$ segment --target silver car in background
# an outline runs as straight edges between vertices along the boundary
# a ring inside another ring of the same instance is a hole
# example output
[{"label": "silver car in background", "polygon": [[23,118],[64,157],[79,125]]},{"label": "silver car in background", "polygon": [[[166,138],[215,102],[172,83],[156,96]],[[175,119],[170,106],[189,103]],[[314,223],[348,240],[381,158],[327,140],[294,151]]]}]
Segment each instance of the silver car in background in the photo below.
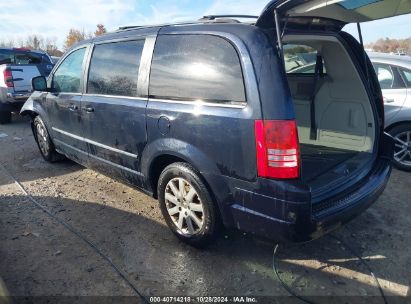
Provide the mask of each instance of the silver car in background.
[{"label": "silver car in background", "polygon": [[395,138],[396,142],[394,154],[395,166],[401,170],[411,171],[411,57],[385,54],[381,53],[368,53],[378,77],[383,94],[385,106],[385,115],[386,113],[385,123],[386,130]]}]

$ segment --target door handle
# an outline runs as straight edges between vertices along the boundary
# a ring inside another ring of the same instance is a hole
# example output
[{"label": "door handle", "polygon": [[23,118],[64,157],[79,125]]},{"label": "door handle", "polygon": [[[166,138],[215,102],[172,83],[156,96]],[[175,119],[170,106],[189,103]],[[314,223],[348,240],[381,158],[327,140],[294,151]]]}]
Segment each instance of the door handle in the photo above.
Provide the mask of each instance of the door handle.
[{"label": "door handle", "polygon": [[77,111],[78,110],[78,106],[77,106],[73,104],[69,106],[68,105],[68,109],[71,111]]},{"label": "door handle", "polygon": [[395,99],[392,99],[384,98],[384,102],[387,103],[394,103],[395,101]]},{"label": "door handle", "polygon": [[87,107],[83,107],[83,110],[88,113],[90,113],[94,112],[94,108],[90,106],[85,106]]}]

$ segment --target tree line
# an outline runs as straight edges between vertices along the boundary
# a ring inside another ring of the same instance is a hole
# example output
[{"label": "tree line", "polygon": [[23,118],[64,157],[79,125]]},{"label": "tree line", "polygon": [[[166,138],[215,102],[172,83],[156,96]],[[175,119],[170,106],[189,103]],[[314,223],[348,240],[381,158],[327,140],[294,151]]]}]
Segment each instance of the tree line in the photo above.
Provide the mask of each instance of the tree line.
[{"label": "tree line", "polygon": [[95,32],[87,32],[83,30],[80,30],[73,28],[70,29],[66,37],[62,51],[58,46],[56,38],[46,37],[39,35],[34,34],[28,36],[24,39],[7,39],[9,40],[0,39],[0,47],[9,48],[25,48],[33,50],[39,50],[46,51],[50,55],[59,57],[63,55],[64,51],[70,48],[74,44],[83,40],[92,38],[103,34],[107,32],[106,27],[102,24],[97,24]]},{"label": "tree line", "polygon": [[[15,47],[22,48],[26,48],[34,50],[42,50],[53,56],[60,56],[75,43],[101,35],[107,32],[106,27],[102,24],[98,24],[94,32],[88,32],[74,28],[70,29],[66,37],[62,51],[58,46],[56,38],[45,37],[41,35],[30,35],[24,39],[10,39],[6,41],[0,39],[0,47],[7,47],[11,48]],[[411,55],[411,37],[406,39],[398,39],[382,38],[372,43],[367,44],[366,48],[379,52],[389,53],[402,51],[410,55]]]},{"label": "tree line", "polygon": [[375,51],[380,52],[389,53],[393,52],[394,53],[403,51],[404,52],[410,55],[411,55],[411,36],[410,38],[402,39],[396,39],[382,38],[373,43],[368,44],[367,43],[366,48],[372,49]]}]

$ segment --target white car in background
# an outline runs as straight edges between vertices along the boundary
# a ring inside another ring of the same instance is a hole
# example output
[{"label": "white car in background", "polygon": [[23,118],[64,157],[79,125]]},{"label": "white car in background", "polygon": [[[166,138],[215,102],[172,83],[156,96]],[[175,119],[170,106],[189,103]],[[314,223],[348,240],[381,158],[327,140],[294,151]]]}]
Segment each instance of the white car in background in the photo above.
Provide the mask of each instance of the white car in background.
[{"label": "white car in background", "polygon": [[411,57],[386,54],[382,53],[368,53],[378,77],[383,94],[385,106],[385,125],[387,132],[391,134],[396,140],[394,158],[396,167],[403,170],[411,171]]}]

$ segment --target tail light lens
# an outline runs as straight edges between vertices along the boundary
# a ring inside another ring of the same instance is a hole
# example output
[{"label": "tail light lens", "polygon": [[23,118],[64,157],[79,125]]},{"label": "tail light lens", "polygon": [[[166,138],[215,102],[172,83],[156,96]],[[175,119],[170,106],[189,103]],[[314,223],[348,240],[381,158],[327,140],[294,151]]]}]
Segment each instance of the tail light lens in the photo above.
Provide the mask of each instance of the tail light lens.
[{"label": "tail light lens", "polygon": [[300,169],[300,158],[298,134],[296,121],[292,120],[288,121],[276,120],[257,120],[255,123],[255,131],[257,158],[257,169],[259,177],[278,179],[294,179],[299,177]]},{"label": "tail light lens", "polygon": [[8,87],[14,87],[12,72],[13,71],[8,70],[4,70],[3,72],[4,80],[7,88]]}]

